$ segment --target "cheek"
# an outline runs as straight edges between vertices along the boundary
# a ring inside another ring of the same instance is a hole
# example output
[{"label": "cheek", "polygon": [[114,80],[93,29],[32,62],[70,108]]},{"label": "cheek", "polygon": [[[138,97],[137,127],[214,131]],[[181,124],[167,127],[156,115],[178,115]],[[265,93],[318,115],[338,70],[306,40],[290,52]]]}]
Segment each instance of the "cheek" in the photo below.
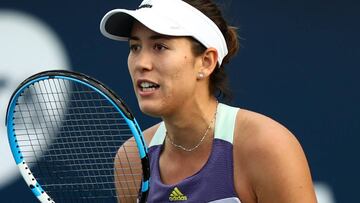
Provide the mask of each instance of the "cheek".
[{"label": "cheek", "polygon": [[132,56],[131,58],[131,54],[129,54],[127,62],[128,64],[128,70],[131,77],[132,78],[133,78],[134,70],[134,60]]},{"label": "cheek", "polygon": [[194,74],[195,69],[194,66],[193,61],[191,61],[189,57],[185,56],[183,56],[178,58],[178,60],[174,60],[172,64],[172,66],[168,72],[169,83],[171,84],[173,89],[176,91],[189,91],[189,89],[194,88],[194,86],[196,82],[196,74]]},{"label": "cheek", "polygon": [[180,58],[179,63],[178,70],[177,68],[175,73],[174,73],[178,79],[182,80],[186,80],[184,82],[188,83],[192,83],[192,82],[197,79],[193,77],[194,75],[195,69],[194,58],[190,57],[192,56],[185,55]]},{"label": "cheek", "polygon": [[169,80],[168,82],[175,84],[183,82],[184,78],[185,80],[186,70],[185,72],[186,65],[185,67],[183,61],[173,60],[167,67],[166,73],[162,74],[164,75],[166,74]]}]

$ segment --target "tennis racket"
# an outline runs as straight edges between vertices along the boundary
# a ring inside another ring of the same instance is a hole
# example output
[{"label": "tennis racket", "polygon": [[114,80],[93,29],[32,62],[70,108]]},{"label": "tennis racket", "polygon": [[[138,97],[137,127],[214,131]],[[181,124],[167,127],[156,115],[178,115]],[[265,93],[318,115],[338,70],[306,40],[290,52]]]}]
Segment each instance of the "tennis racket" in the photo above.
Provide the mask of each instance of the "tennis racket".
[{"label": "tennis racket", "polygon": [[70,202],[146,202],[149,186],[149,163],[146,146],[142,133],[136,120],[123,101],[112,91],[100,82],[84,74],[68,71],[59,70],[42,72],[34,75],[22,82],[13,94],[8,106],[6,121],[9,142],[14,159],[20,170],[22,176],[33,193],[42,203],[55,202],[65,203]]}]

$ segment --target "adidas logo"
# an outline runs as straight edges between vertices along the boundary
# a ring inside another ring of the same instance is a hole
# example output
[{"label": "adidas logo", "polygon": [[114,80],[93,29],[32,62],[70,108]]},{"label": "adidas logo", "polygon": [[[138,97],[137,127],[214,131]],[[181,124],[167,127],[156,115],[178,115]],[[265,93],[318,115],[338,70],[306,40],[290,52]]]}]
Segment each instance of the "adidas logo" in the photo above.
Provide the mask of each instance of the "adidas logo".
[{"label": "adidas logo", "polygon": [[187,196],[182,193],[177,187],[175,187],[169,196],[169,200],[172,201],[185,201],[187,200]]}]

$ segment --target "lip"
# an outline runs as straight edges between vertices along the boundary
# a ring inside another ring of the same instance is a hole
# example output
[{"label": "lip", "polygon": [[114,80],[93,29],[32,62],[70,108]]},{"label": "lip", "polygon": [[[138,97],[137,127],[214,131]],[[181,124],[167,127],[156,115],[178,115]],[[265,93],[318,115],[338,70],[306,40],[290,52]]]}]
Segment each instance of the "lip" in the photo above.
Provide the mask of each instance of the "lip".
[{"label": "lip", "polygon": [[140,85],[142,84],[140,83],[146,82],[156,84],[160,86],[158,83],[148,79],[139,79],[137,80],[136,81],[136,89],[139,96],[145,97],[153,95],[159,88],[155,88],[154,90],[148,91],[150,90],[146,91],[143,91]]}]

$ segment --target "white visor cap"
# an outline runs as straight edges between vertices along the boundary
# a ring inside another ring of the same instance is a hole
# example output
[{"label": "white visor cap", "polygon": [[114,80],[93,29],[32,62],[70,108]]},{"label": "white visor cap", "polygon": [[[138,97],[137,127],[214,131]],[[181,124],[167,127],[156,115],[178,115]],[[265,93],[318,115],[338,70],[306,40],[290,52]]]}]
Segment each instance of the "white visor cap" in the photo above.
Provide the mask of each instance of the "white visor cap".
[{"label": "white visor cap", "polygon": [[218,62],[220,66],[224,57],[227,55],[228,51],[225,39],[216,24],[200,11],[185,2],[181,0],[144,0],[137,10],[115,9],[108,12],[101,21],[100,28],[102,34],[107,37],[114,40],[125,41],[129,39],[133,23],[135,19],[153,31],[163,35],[174,36],[190,36],[194,38],[204,45],[207,49],[211,47],[216,49],[218,53]]}]

